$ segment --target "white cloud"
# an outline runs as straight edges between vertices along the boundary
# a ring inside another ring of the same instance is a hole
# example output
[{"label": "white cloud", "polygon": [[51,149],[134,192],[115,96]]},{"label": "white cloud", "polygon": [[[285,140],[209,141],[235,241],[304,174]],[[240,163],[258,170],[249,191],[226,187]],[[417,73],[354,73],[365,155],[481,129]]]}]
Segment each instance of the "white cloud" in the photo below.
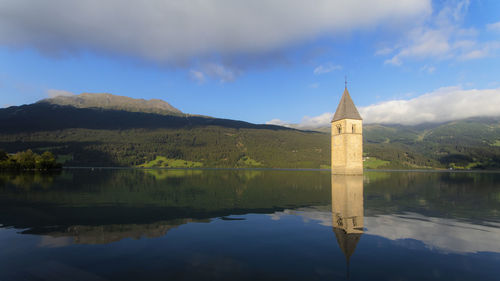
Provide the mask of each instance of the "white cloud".
[{"label": "white cloud", "polygon": [[[479,42],[477,38],[478,36],[478,31],[472,28],[463,28],[463,19],[468,9],[470,0],[463,0],[461,1],[451,1],[427,21],[407,32],[405,38],[394,47],[385,47],[376,51],[376,55],[387,55],[392,54],[392,56],[384,61],[384,64],[388,64],[399,66],[403,64],[403,61],[410,59],[420,59],[431,58],[440,60],[449,59],[456,59],[463,60],[476,59],[491,56],[495,50],[500,48],[499,43],[494,41],[490,42]],[[496,24],[493,24],[487,28],[495,28]]]},{"label": "white cloud", "polygon": [[203,72],[195,70],[190,70],[189,75],[191,79],[197,81],[199,83],[204,83],[206,81],[205,74],[204,76]]},{"label": "white cloud", "polygon": [[205,64],[203,67],[203,72],[208,76],[214,79],[216,79],[223,83],[227,82],[231,82],[235,80],[236,78],[240,73],[240,71],[236,69],[230,68],[230,67],[215,63],[208,63],[210,64]]},{"label": "white cloud", "polygon": [[465,52],[459,56],[459,59],[466,60],[482,58],[487,57],[493,55],[494,51],[498,49],[500,49],[500,42],[486,42],[475,48],[476,49],[469,50]]},{"label": "white cloud", "polygon": [[333,71],[342,69],[343,68],[339,65],[335,65],[331,63],[326,63],[328,64],[320,65],[314,69],[313,73],[316,75],[318,75],[328,73]]},{"label": "white cloud", "polygon": [[326,123],[328,125],[332,119],[334,114],[330,113],[324,113],[320,115],[312,117],[308,116],[304,116],[301,121],[298,125],[297,127],[300,128],[315,128],[324,127]]},{"label": "white cloud", "polygon": [[272,125],[277,125],[286,127],[290,127],[290,124],[292,123],[278,119],[272,119],[272,120],[265,122],[265,124]]},{"label": "white cloud", "polygon": [[62,90],[53,89],[49,89],[48,91],[47,89],[47,94],[49,98],[53,98],[59,96],[71,96],[75,94],[73,93],[68,91]]},{"label": "white cloud", "polygon": [[416,57],[420,58],[431,57],[440,57],[444,58],[448,56],[451,49],[449,41],[449,30],[436,30],[419,28],[412,31],[409,36],[412,40],[407,45],[399,49],[397,54],[390,59],[386,60],[385,64],[401,65],[403,59],[410,57]]},{"label": "white cloud", "polygon": [[434,66],[430,65],[426,65],[424,66],[419,70],[426,72],[430,74],[434,73],[436,69]]},{"label": "white cloud", "polygon": [[301,121],[300,123],[296,124],[278,119],[273,119],[271,120],[266,122],[266,124],[280,125],[281,126],[290,127],[300,129],[310,129],[324,127],[328,125],[332,119],[333,117],[333,113],[324,113],[322,114],[314,117],[304,116]]},{"label": "white cloud", "polygon": [[313,83],[309,85],[309,87],[314,89],[319,88],[320,84],[318,83]]},{"label": "white cloud", "polygon": [[500,32],[500,22],[495,22],[497,23],[487,24],[487,29],[491,31],[495,31]]},{"label": "white cloud", "polygon": [[402,62],[400,58],[398,57],[400,56],[395,56],[390,59],[385,60],[384,63],[385,64],[389,64],[393,65],[398,66],[402,65]]},{"label": "white cloud", "polygon": [[161,0],[137,1],[103,0],[70,1],[62,0],[0,0],[0,45],[23,48],[35,48],[48,55],[58,55],[90,50],[103,54],[113,53],[133,56],[145,60],[162,63],[189,62],[193,57],[197,58],[214,55],[227,56],[242,54],[252,55],[276,51],[291,45],[314,39],[321,35],[342,33],[394,23],[412,23],[416,20],[426,16],[432,11],[431,0],[401,0],[397,1],[377,0],[368,1],[362,0],[316,0],[313,5],[307,0],[250,1],[246,0],[195,0],[191,1]]},{"label": "white cloud", "polygon": [[391,123],[411,125],[429,122],[442,122],[480,116],[500,116],[500,89],[486,89],[480,90],[476,89],[468,90],[464,90],[458,87],[446,87],[420,96],[409,100],[394,100],[359,108],[359,111],[366,123]]},{"label": "white cloud", "polygon": [[204,64],[197,70],[192,69],[189,74],[190,78],[200,83],[204,83],[207,77],[212,79],[217,80],[222,83],[231,82],[235,80],[241,73],[241,71],[237,69],[226,66],[216,63],[208,63]]},{"label": "white cloud", "polygon": [[[364,107],[357,107],[365,123],[399,124],[412,125],[424,123],[443,122],[474,117],[493,117],[500,116],[500,88],[492,89],[477,89],[465,90],[458,87],[446,87],[419,96],[409,100],[401,99],[387,101]],[[314,117],[306,116],[302,118],[301,122],[297,124],[282,121],[286,126],[303,129],[319,128],[329,126],[334,113],[328,112]]]},{"label": "white cloud", "polygon": [[384,47],[382,48],[377,50],[375,54],[376,55],[387,55],[392,53],[395,49],[395,46],[394,48],[388,47]]}]

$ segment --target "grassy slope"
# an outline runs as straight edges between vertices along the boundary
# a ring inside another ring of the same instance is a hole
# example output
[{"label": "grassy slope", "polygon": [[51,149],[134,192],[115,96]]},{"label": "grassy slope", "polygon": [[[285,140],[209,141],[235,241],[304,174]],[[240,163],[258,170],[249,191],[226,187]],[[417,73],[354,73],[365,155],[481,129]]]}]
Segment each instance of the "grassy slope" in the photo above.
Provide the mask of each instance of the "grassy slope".
[{"label": "grassy slope", "polygon": [[389,165],[391,163],[388,161],[382,160],[375,157],[366,157],[366,158],[363,164],[364,164],[364,168],[369,169],[378,169],[383,168]]},{"label": "grassy slope", "polygon": [[140,165],[138,165],[138,167],[145,168],[154,168],[158,167],[169,168],[198,168],[203,166],[204,165],[200,162],[195,162],[179,159],[172,159],[161,156],[158,156],[153,160]]}]

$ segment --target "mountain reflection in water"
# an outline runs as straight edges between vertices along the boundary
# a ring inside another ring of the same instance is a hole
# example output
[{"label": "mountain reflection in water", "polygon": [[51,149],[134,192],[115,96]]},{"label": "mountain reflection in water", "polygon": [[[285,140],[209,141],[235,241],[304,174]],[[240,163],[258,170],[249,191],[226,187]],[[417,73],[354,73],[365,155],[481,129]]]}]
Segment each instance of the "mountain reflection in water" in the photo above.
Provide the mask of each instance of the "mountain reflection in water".
[{"label": "mountain reflection in water", "polygon": [[[469,279],[494,280],[500,273],[497,265],[500,261],[500,174],[490,173],[380,172],[368,172],[363,176],[333,176],[327,171],[227,170],[103,170],[75,169],[56,174],[18,173],[0,173],[0,262],[5,270],[0,271],[0,280],[44,280],[61,278],[63,270],[98,280],[196,280],[267,280],[284,279],[293,280],[358,279],[369,280],[400,279],[411,280],[434,279]],[[346,261],[349,267],[346,277]]]}]

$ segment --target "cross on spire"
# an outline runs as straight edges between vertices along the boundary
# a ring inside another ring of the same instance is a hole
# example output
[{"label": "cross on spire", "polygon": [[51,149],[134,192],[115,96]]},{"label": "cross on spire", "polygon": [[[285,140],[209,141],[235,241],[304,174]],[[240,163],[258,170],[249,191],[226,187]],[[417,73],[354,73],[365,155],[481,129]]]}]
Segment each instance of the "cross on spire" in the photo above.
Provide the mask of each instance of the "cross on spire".
[{"label": "cross on spire", "polygon": [[347,76],[345,76],[345,88],[347,88]]}]

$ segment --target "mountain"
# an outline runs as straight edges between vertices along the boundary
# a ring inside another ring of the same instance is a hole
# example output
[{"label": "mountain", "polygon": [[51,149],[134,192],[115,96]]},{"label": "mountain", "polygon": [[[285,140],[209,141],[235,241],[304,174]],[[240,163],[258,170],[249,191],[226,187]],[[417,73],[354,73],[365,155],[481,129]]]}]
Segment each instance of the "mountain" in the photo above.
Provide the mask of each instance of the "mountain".
[{"label": "mountain", "polygon": [[[214,167],[264,167],[287,168],[318,168],[329,163],[329,136],[315,132],[306,132],[273,125],[261,125],[240,121],[182,114],[167,114],[151,113],[152,108],[134,108],[134,112],[114,103],[80,106],[61,104],[45,100],[33,104],[0,109],[0,148],[12,153],[20,150],[31,149],[38,151],[51,150],[67,166],[155,166],[170,167],[174,166],[189,167],[193,166]],[[108,99],[114,101],[115,97]]]},{"label": "mountain", "polygon": [[145,100],[143,99],[137,99],[105,93],[83,93],[79,95],[65,96],[57,96],[53,98],[43,99],[37,103],[67,106],[72,106],[78,108],[96,108],[118,110],[133,112],[155,113],[157,114],[170,115],[174,114],[177,115],[182,114],[182,112],[165,101],[158,99]]},{"label": "mountain", "polygon": [[436,167],[460,169],[500,169],[500,118],[470,118],[437,124],[422,124],[415,126],[391,125],[381,125],[373,124],[365,126],[364,130],[365,142],[365,150],[372,156],[389,161],[395,166],[404,166],[417,168],[426,167]]},{"label": "mountain", "polygon": [[[177,112],[167,102],[138,100],[107,94],[83,94],[76,96],[47,99],[33,104],[0,109],[0,149],[13,153],[21,150],[32,149],[38,152],[50,150],[67,166],[87,166],[202,167],[324,168],[330,164],[330,135],[328,127],[323,132],[305,131],[273,125],[260,125],[241,121],[198,116]],[[364,125],[364,152],[366,168],[407,168],[500,169],[500,118],[473,118],[443,123],[423,124],[415,126],[371,124]]]}]

